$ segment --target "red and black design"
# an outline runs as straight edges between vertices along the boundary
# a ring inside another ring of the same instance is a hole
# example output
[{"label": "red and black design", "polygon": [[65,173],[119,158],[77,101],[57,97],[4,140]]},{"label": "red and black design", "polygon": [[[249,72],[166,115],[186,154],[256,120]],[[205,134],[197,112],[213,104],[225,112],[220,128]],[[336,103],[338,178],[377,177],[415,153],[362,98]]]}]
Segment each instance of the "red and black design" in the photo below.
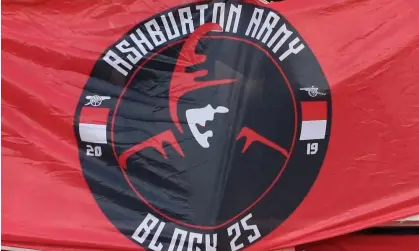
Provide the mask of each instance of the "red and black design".
[{"label": "red and black design", "polygon": [[[142,247],[159,251],[158,243],[162,244],[161,250],[170,250],[175,228],[207,236],[217,234],[217,250],[232,250],[232,241],[239,250],[259,240],[279,226],[298,206],[307,194],[317,176],[326,153],[331,123],[331,98],[327,82],[312,52],[307,47],[298,54],[283,61],[274,56],[268,47],[256,39],[244,35],[247,25],[239,26],[237,33],[224,33],[218,24],[207,23],[196,28],[193,33],[180,37],[155,48],[147,57],[142,58],[126,76],[122,75],[103,61],[103,57],[97,62],[87,83],[77,108],[75,123],[75,132],[79,140],[80,158],[86,180],[100,207],[112,223],[131,239],[149,213],[165,224],[150,225],[151,232],[140,241]],[[111,97],[98,107],[88,107],[89,111],[108,112],[107,120],[103,125],[106,130],[106,142],[100,144],[83,141],[80,129],[80,117],[86,107],[86,97],[93,95]],[[306,119],[326,122],[324,137],[307,140],[302,136],[303,123]],[[243,4],[240,23],[248,24],[255,6],[250,4]],[[301,89],[316,86],[323,95],[313,97]],[[193,245],[205,251],[205,237]],[[85,148],[92,148],[93,153],[98,146],[98,154],[88,154]],[[187,237],[184,246],[185,251],[191,239]],[[287,27],[297,34],[288,23]],[[244,233],[237,234],[238,229]]]}]

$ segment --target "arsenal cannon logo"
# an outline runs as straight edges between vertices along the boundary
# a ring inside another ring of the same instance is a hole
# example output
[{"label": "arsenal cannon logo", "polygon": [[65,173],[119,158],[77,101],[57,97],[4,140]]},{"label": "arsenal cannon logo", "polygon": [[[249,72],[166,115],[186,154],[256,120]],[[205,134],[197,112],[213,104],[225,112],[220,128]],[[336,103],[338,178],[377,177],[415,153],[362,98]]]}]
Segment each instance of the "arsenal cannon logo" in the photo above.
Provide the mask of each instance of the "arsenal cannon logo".
[{"label": "arsenal cannon logo", "polygon": [[332,108],[328,84],[316,59],[304,40],[283,16],[267,8],[246,3],[233,3],[214,2],[185,5],[165,11],[135,26],[105,51],[96,63],[86,84],[77,107],[74,127],[78,142],[80,160],[85,178],[99,206],[110,221],[131,240],[147,250],[240,250],[260,241],[288,218],[304,199],[315,180],[324,160],[330,135]]}]

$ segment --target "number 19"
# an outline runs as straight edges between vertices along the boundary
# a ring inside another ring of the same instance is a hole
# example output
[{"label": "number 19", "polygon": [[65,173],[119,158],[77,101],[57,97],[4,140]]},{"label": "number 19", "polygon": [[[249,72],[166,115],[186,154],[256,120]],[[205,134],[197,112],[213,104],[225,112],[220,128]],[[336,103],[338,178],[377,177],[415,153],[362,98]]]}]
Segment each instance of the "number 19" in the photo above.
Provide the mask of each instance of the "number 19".
[{"label": "number 19", "polygon": [[307,155],[315,155],[317,153],[318,149],[318,143],[308,143],[307,146]]}]

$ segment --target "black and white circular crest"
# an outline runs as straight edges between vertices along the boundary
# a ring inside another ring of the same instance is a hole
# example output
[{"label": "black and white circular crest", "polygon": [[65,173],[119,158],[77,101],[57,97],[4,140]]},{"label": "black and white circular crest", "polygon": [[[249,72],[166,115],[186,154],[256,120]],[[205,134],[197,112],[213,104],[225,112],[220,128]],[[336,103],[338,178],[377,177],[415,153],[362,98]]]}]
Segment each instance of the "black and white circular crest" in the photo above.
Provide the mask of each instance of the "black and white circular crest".
[{"label": "black and white circular crest", "polygon": [[81,96],[76,112],[74,128],[78,143],[81,166],[86,180],[99,206],[111,222],[127,237],[148,250],[208,250],[212,246],[220,250],[239,250],[260,241],[288,218],[306,196],[316,178],[324,160],[330,135],[332,108],[329,86],[315,57],[304,40],[284,17],[271,9],[247,3],[212,2],[185,5],[160,13],[137,25],[106,50],[96,63]]}]

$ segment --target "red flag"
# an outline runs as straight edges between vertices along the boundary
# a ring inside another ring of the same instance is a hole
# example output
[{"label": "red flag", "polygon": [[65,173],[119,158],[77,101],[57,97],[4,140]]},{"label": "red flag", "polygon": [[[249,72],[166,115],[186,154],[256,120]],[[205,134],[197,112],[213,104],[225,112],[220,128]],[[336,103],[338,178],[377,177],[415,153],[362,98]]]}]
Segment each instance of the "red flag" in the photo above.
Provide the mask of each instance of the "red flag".
[{"label": "red flag", "polygon": [[412,251],[416,250],[419,245],[419,238],[414,234],[392,235],[387,235],[383,234],[377,235],[371,235],[354,234],[330,239],[315,243],[303,245],[295,249],[298,251],[302,250],[307,251],[338,251],[342,250],[353,251],[366,251],[373,250],[396,251],[401,250]]},{"label": "red flag", "polygon": [[328,238],[419,213],[419,144],[419,68],[419,11],[416,1],[396,0],[343,1],[327,0],[312,2],[291,0],[268,4],[254,1],[38,1],[3,1],[2,6],[2,245],[47,250],[273,250]]},{"label": "red flag", "polygon": [[107,129],[107,125],[106,125],[109,113],[109,109],[105,108],[101,108],[83,107],[80,114],[79,128],[79,132],[81,141],[93,143],[98,143],[100,144],[107,143],[107,139],[106,135]]}]

